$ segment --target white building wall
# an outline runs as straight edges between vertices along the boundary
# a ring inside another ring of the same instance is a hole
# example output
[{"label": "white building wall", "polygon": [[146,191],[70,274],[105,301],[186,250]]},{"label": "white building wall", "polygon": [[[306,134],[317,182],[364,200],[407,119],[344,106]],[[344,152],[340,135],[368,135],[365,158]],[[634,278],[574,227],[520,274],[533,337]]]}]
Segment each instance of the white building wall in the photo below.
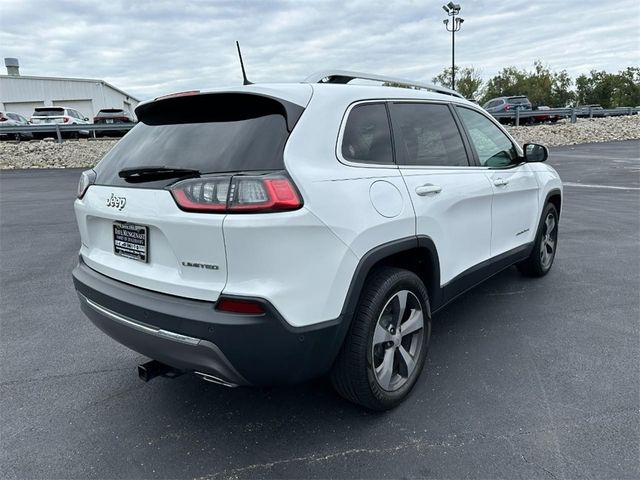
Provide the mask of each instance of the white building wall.
[{"label": "white building wall", "polygon": [[129,109],[132,115],[138,100],[100,80],[78,79],[0,75],[0,110],[17,112],[27,117],[32,115],[35,106],[43,106],[62,105],[77,109],[84,115],[92,119],[99,110],[105,108],[124,108]]}]

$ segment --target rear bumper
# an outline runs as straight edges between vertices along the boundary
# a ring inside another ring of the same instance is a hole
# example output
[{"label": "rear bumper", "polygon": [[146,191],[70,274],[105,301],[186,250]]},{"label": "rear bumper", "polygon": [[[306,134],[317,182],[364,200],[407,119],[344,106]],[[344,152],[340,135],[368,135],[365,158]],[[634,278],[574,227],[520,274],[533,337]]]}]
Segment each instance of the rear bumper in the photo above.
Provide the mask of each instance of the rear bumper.
[{"label": "rear bumper", "polygon": [[73,272],[73,278],[83,311],[94,324],[113,339],[137,352],[176,368],[196,371],[212,375],[228,383],[236,385],[270,385],[296,383],[324,374],[330,369],[342,343],[348,326],[341,318],[304,328],[294,328],[287,324],[269,303],[263,303],[266,313],[262,315],[242,315],[223,313],[215,310],[215,303],[182,298],[146,290],[111,279],[91,269],[81,260]]}]

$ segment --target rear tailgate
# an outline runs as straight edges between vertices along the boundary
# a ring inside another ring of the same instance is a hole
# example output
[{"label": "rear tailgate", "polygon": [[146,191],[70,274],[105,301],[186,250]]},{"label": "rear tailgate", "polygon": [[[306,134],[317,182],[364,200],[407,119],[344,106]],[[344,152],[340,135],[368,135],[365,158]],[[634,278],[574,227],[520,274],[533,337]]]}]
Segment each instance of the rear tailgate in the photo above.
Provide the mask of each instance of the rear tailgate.
[{"label": "rear tailgate", "polygon": [[[82,239],[81,253],[87,265],[97,271],[117,280],[144,288],[169,294],[204,300],[215,301],[226,282],[226,262],[222,226],[225,215],[204,215],[185,212],[178,208],[169,191],[163,190],[91,186],[82,199],[77,201],[75,211]],[[146,250],[146,262],[115,254],[114,222],[117,226],[124,221],[129,225],[147,227]]]},{"label": "rear tailgate", "polygon": [[[223,212],[191,212],[179,208],[168,188],[181,177],[133,179],[125,177],[127,170],[151,167],[188,169],[200,172],[202,178],[251,171],[276,171],[284,169],[283,151],[291,126],[303,110],[301,106],[255,94],[224,93],[161,100],[147,104],[136,112],[140,121],[104,158],[95,168],[96,179],[81,199],[76,200],[75,209],[82,240],[81,255],[88,266],[107,276],[135,286],[182,297],[211,301],[216,301],[227,280],[227,261],[222,227],[227,214]],[[193,192],[200,200],[216,198],[218,194],[203,188]],[[123,244],[122,233],[125,229],[139,237]]]},{"label": "rear tailgate", "polygon": [[53,123],[64,123],[64,108],[60,107],[40,107],[36,108],[31,118],[31,122],[34,124]]},{"label": "rear tailgate", "polygon": [[31,119],[31,123],[34,124],[43,124],[60,123],[64,123],[64,116],[33,116]]}]

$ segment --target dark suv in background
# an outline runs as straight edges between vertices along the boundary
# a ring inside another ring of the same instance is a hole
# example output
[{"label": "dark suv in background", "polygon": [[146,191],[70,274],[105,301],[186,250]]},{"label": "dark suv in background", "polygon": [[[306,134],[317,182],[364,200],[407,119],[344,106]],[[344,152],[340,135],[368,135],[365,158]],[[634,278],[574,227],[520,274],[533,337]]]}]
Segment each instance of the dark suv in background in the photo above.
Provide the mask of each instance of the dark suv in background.
[{"label": "dark suv in background", "polygon": [[[110,109],[103,109],[98,112],[94,118],[94,124],[112,124],[116,125],[121,124],[131,124],[135,123],[133,116],[127,111],[123,109],[117,109],[114,108]],[[122,136],[129,130],[110,130],[96,131],[96,136]]]},{"label": "dark suv in background", "polygon": [[[491,114],[498,113],[508,112],[516,110],[532,110],[532,104],[526,96],[506,96],[492,99],[485,103],[482,107]],[[510,119],[500,119],[500,123],[508,123],[514,121]]]}]

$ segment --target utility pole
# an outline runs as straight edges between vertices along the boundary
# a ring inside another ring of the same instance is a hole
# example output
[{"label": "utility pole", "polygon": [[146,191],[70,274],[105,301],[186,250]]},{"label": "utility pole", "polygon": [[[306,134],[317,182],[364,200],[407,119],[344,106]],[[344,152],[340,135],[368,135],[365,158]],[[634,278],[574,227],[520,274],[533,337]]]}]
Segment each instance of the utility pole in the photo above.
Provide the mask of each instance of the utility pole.
[{"label": "utility pole", "polygon": [[455,32],[460,31],[464,19],[457,17],[461,9],[461,6],[450,1],[447,5],[443,5],[442,7],[452,19],[451,24],[451,28],[449,28],[449,19],[443,20],[446,30],[452,32],[452,54],[451,77],[451,88],[455,90]]}]

